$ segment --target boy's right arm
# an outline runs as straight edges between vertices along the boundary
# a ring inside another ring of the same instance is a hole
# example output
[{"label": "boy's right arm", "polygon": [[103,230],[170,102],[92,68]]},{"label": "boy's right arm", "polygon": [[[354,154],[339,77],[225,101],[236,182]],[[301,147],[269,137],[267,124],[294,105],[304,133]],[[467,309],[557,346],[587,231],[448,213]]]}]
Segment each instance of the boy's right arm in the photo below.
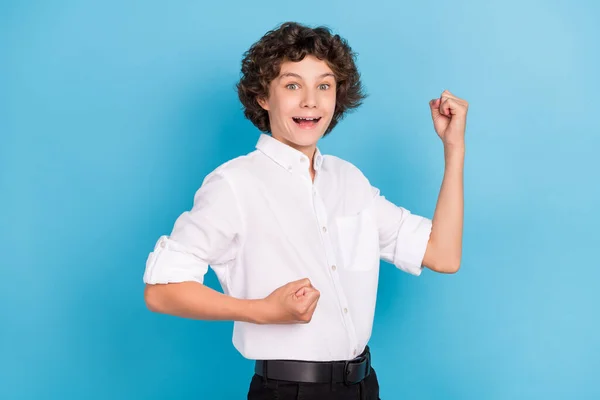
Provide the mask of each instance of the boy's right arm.
[{"label": "boy's right arm", "polygon": [[186,318],[205,320],[228,320],[248,322],[259,324],[309,323],[320,297],[319,291],[312,286],[309,279],[305,278],[300,280],[291,282],[277,289],[264,299],[248,300],[235,298],[216,291],[200,283],[191,281],[187,282],[163,284],[146,284],[144,296],[147,307],[152,311]]}]

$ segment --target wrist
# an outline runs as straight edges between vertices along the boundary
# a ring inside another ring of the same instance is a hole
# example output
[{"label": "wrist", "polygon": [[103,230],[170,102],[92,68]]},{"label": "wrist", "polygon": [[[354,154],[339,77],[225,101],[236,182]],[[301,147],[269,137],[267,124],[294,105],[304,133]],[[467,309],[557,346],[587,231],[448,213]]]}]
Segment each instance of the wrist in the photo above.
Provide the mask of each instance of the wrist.
[{"label": "wrist", "polygon": [[264,299],[255,299],[253,300],[245,300],[247,303],[247,308],[248,312],[246,314],[248,318],[248,322],[259,324],[268,324],[268,306]]},{"label": "wrist", "polygon": [[464,144],[460,145],[461,144],[446,145],[445,143],[444,148],[444,156],[447,162],[460,162],[464,161],[465,155],[465,148]]},{"label": "wrist", "polygon": [[460,142],[458,143],[444,143],[444,151],[447,153],[464,153],[465,151],[465,142]]}]

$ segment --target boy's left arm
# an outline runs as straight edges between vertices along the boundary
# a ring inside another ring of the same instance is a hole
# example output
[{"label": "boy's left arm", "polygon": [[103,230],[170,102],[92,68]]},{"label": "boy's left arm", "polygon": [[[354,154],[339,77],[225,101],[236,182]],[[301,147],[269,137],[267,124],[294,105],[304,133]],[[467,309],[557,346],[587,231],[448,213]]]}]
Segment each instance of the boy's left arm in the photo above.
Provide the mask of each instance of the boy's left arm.
[{"label": "boy's left arm", "polygon": [[445,90],[439,99],[434,99],[429,102],[434,126],[436,132],[444,144],[445,167],[444,176],[432,222],[432,229],[423,260],[423,265],[432,270],[443,273],[456,273],[460,267],[462,248],[464,201],[463,174],[464,170],[466,120],[468,108],[468,102],[453,95],[449,91]]}]

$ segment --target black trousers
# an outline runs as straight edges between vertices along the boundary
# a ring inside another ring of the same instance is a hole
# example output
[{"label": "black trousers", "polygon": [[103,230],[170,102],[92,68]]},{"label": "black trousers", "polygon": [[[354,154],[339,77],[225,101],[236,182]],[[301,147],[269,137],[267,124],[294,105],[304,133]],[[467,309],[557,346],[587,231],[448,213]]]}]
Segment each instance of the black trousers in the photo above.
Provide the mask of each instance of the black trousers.
[{"label": "black trousers", "polygon": [[250,384],[247,400],[273,400],[277,399],[282,400],[380,400],[379,395],[379,385],[375,370],[371,367],[370,375],[362,381],[356,384],[348,385],[341,383],[315,383],[293,382],[281,380],[267,379],[255,373]]}]

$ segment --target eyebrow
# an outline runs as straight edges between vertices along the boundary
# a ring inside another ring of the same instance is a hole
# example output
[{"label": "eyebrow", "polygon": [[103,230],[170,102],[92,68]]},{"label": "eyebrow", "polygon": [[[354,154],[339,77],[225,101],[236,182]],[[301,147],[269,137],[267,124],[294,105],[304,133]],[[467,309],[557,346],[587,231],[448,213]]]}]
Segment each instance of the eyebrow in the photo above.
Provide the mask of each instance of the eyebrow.
[{"label": "eyebrow", "polygon": [[[287,72],[280,75],[279,79],[283,79],[285,77],[295,77],[299,79],[303,79],[301,76],[295,73],[289,72]],[[323,78],[329,76],[335,78],[335,75],[332,73],[330,71],[319,76],[318,78]]]}]

